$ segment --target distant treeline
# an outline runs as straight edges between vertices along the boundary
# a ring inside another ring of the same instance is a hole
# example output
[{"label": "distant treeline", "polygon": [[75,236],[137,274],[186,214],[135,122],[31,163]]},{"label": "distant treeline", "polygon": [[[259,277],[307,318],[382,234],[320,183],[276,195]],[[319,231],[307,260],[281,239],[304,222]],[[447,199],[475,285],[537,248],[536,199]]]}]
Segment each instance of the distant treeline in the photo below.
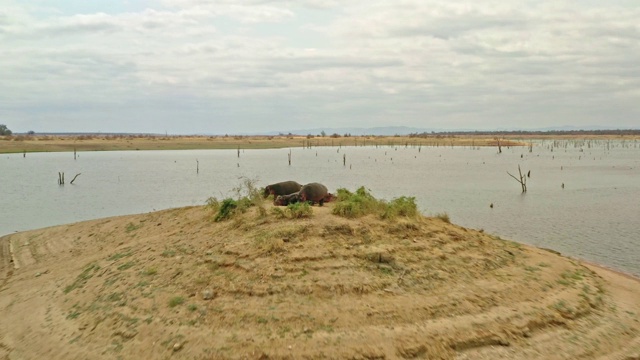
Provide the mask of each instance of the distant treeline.
[{"label": "distant treeline", "polygon": [[[475,135],[482,136],[560,136],[564,135],[568,136],[593,135],[615,135],[619,136],[626,135],[640,136],[640,129],[635,129],[615,130],[612,129],[608,130],[566,130],[532,131],[519,130],[511,131],[436,131],[416,133],[388,135],[353,135],[349,132],[342,135],[337,133],[330,134],[306,135],[307,138],[318,137],[329,137],[333,138],[357,136],[376,137],[381,137],[392,136],[396,137],[405,136],[417,138],[437,138]],[[124,138],[158,138],[156,137],[171,138],[189,136],[197,136],[214,138],[221,137],[228,137],[233,136],[235,139],[248,138],[252,136],[268,136],[270,139],[276,137],[272,135],[207,135],[203,134],[183,135],[145,133],[111,133],[71,132],[62,132],[58,133],[46,132],[37,133],[32,130],[27,133],[19,134],[12,134],[14,135],[25,136],[35,135],[48,137],[53,136],[72,137],[80,139],[105,138],[109,139]],[[301,134],[279,133],[279,137],[305,136]]]},{"label": "distant treeline", "polygon": [[530,136],[560,136],[565,135],[569,136],[594,135],[615,135],[619,136],[626,135],[632,135],[636,136],[640,135],[640,130],[630,129],[624,130],[564,130],[542,131],[526,131],[522,130],[516,131],[457,131],[412,133],[407,136],[412,137],[437,137],[466,136],[470,135],[491,136],[519,136],[523,135]]},{"label": "distant treeline", "polygon": [[25,134],[27,135],[50,136],[80,137],[78,136],[93,137],[147,137],[168,136],[172,136],[172,135],[149,133],[142,133],[110,132],[40,132],[30,131]]}]

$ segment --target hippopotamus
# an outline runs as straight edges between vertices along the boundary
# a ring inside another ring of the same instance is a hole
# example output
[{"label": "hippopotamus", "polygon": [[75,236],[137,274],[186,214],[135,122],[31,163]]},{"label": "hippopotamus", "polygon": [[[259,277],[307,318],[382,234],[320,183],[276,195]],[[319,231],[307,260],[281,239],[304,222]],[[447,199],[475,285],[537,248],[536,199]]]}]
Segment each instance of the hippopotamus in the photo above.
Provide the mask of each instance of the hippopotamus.
[{"label": "hippopotamus", "polygon": [[296,203],[300,202],[299,192],[296,192],[291,194],[285,195],[279,195],[275,198],[274,203],[274,205],[279,206],[287,206],[287,205]]},{"label": "hippopotamus", "polygon": [[305,202],[318,203],[321,207],[329,193],[325,185],[319,183],[310,183],[303,186],[299,192],[298,198],[301,202]]},{"label": "hippopotamus", "polygon": [[265,198],[273,194],[275,198],[279,195],[286,195],[290,194],[295,193],[301,190],[302,185],[294,181],[284,181],[286,182],[281,182],[269,185],[265,187],[264,192],[264,196]]},{"label": "hippopotamus", "polygon": [[330,193],[326,193],[328,194],[324,197],[324,203],[331,202],[331,201],[335,201],[337,198],[336,196]]}]

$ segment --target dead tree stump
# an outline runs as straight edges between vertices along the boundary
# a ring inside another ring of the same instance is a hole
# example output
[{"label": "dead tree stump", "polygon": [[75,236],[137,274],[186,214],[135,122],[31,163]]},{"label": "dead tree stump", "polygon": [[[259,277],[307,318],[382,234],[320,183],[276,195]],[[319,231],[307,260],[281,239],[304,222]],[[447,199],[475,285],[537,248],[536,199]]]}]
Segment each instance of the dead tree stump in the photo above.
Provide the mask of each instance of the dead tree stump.
[{"label": "dead tree stump", "polygon": [[511,174],[507,171],[508,175],[509,175],[521,184],[522,192],[522,193],[526,193],[527,189],[526,184],[526,176],[523,175],[521,171],[520,165],[518,165],[519,174],[519,178]]}]

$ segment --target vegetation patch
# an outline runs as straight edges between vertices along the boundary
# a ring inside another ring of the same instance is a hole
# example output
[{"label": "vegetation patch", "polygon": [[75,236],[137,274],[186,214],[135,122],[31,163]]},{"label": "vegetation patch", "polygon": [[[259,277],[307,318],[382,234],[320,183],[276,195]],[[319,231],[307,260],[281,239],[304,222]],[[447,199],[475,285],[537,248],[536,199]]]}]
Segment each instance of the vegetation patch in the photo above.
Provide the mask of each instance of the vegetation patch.
[{"label": "vegetation patch", "polygon": [[446,223],[451,223],[450,217],[449,217],[448,213],[444,212],[442,213],[437,213],[435,217],[445,222]]},{"label": "vegetation patch", "polygon": [[116,302],[122,300],[123,296],[123,293],[119,292],[115,292],[110,294],[105,298],[106,301],[111,302]]},{"label": "vegetation patch", "polygon": [[332,211],[333,214],[348,218],[355,218],[371,214],[379,213],[384,210],[384,203],[378,200],[363,186],[352,192],[344,188],[337,189],[337,200]]},{"label": "vegetation patch", "polygon": [[238,207],[238,203],[234,200],[229,198],[223,200],[214,219],[216,222],[224,220],[230,218],[235,212]]},{"label": "vegetation patch", "polygon": [[81,313],[77,311],[73,311],[71,312],[67,315],[66,319],[76,319]]},{"label": "vegetation patch", "polygon": [[172,249],[165,249],[161,254],[162,257],[172,257],[176,255],[176,251]]},{"label": "vegetation patch", "polygon": [[84,268],[81,274],[79,274],[74,282],[66,287],[65,286],[64,293],[67,294],[77,288],[83,287],[89,279],[93,277],[100,268],[98,264],[93,263]]},{"label": "vegetation patch", "polygon": [[386,205],[385,210],[382,215],[383,218],[394,218],[398,216],[407,217],[414,217],[418,215],[417,205],[415,201],[415,197],[411,197],[401,196],[401,197],[394,199]]},{"label": "vegetation patch", "polygon": [[107,258],[107,260],[112,261],[114,261],[122,258],[131,256],[134,253],[130,250],[127,251],[122,253],[117,253]]},{"label": "vegetation patch", "polygon": [[308,218],[312,216],[313,212],[311,205],[308,203],[304,202],[302,203],[296,203],[287,205],[287,207],[283,209],[279,207],[274,207],[271,212],[279,218],[297,219],[304,218]]},{"label": "vegetation patch", "polygon": [[142,274],[146,276],[152,276],[157,274],[157,268],[153,267],[149,268],[148,268],[143,271]]},{"label": "vegetation patch", "polygon": [[579,281],[583,280],[583,272],[579,269],[575,269],[574,271],[570,271],[568,270],[563,272],[561,275],[560,279],[557,279],[556,282],[562,285],[567,286],[573,286]]},{"label": "vegetation patch", "polygon": [[117,269],[121,271],[124,270],[128,269],[134,266],[135,265],[135,261],[129,261],[129,262],[122,264],[117,267]]},{"label": "vegetation patch", "polygon": [[168,304],[171,308],[175,307],[184,303],[185,301],[184,297],[180,296],[177,296],[170,299]]},{"label": "vegetation patch", "polygon": [[131,223],[128,223],[125,229],[125,232],[128,233],[132,232],[142,227],[142,224],[140,224],[136,225],[130,222]]},{"label": "vegetation patch", "polygon": [[376,199],[363,185],[354,192],[341,188],[337,190],[337,201],[333,208],[332,213],[336,215],[348,218],[356,218],[368,215],[375,215],[385,219],[392,219],[399,216],[406,217],[415,217],[418,213],[415,197],[408,197],[404,196],[394,199],[388,202]]},{"label": "vegetation patch", "polygon": [[259,211],[258,211],[262,216],[266,214],[266,211],[264,207],[264,200],[261,189],[256,186],[257,180],[242,177],[241,180],[242,180],[241,184],[234,188],[235,197],[228,197],[221,201],[214,197],[210,197],[206,202],[206,207],[215,212],[214,221],[218,222],[232,218],[235,214],[244,213],[251,207],[258,207]]},{"label": "vegetation patch", "polygon": [[206,201],[205,203],[206,207],[215,212],[219,212],[218,211],[220,207],[220,201],[215,197],[209,197]]}]

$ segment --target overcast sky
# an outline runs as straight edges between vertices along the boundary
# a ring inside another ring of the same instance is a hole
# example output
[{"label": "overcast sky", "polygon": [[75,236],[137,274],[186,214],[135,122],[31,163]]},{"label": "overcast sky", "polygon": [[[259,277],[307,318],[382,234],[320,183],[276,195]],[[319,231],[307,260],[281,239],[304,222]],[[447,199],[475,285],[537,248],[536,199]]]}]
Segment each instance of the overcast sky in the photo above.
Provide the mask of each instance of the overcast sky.
[{"label": "overcast sky", "polygon": [[569,125],[580,127],[640,128],[640,3],[636,0],[515,1],[449,0],[216,0],[0,0],[0,122],[15,132],[137,132],[183,134],[217,134],[315,128],[399,126],[445,129],[522,129]]}]

